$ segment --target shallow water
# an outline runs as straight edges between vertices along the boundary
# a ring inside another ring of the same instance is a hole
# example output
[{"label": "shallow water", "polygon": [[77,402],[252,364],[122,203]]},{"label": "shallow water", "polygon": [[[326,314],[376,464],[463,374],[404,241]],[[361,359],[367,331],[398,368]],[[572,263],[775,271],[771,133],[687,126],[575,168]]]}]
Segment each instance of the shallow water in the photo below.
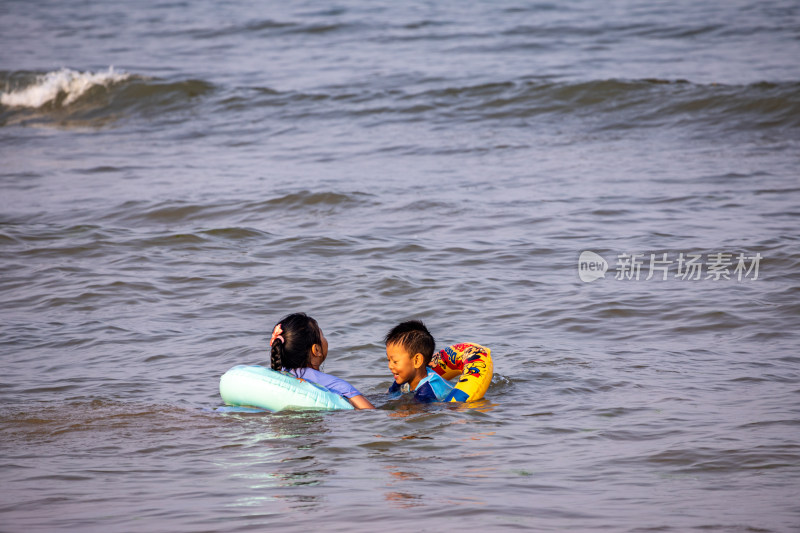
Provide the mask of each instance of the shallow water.
[{"label": "shallow water", "polygon": [[[356,1],[300,4],[147,2],[127,5],[6,1],[0,24],[0,310],[1,531],[207,531],[306,530],[322,523],[332,531],[460,528],[595,531],[793,531],[800,522],[798,371],[800,164],[800,7],[792,1],[722,2],[500,3],[413,2],[396,5]],[[382,408],[373,412],[219,414],[218,376],[237,363],[266,363],[269,330],[282,315],[304,310],[318,319],[331,345],[325,370],[350,381]],[[467,405],[417,406],[385,399],[390,380],[380,339],[395,322],[423,318],[441,346],[468,340],[491,346],[496,373],[485,400]],[[582,282],[578,262],[582,251],[594,251],[608,264],[604,279]],[[701,254],[702,279],[681,276],[680,255]],[[709,271],[717,254],[729,254],[724,279]],[[624,269],[625,254],[641,254],[640,277]],[[758,273],[735,271],[740,253],[749,268],[759,255]],[[666,255],[667,273],[649,268]]]}]

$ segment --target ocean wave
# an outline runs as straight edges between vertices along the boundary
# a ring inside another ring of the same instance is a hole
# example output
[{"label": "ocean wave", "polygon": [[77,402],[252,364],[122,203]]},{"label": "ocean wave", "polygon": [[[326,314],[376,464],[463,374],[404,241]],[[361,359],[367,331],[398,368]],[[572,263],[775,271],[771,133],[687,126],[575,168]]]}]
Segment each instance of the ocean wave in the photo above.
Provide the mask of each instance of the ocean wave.
[{"label": "ocean wave", "polygon": [[300,119],[350,118],[365,121],[424,121],[435,123],[498,121],[528,127],[532,118],[541,121],[561,121],[565,119],[590,120],[593,129],[601,131],[661,127],[695,128],[734,131],[753,129],[800,127],[800,82],[762,82],[744,85],[700,84],[682,79],[619,79],[568,81],[524,77],[487,83],[441,86],[415,91],[399,88],[373,90],[347,86],[323,87],[315,91],[279,91],[269,88],[244,88],[236,90],[237,96],[223,103],[226,111],[262,108],[268,113],[276,113],[283,118]]},{"label": "ocean wave", "polygon": [[[321,87],[311,90],[281,90],[271,87],[222,87],[211,112],[236,115],[256,113],[293,121],[340,119],[354,120],[371,125],[390,122],[424,121],[433,124],[449,123],[500,122],[519,127],[572,120],[595,131],[622,131],[643,128],[677,128],[702,134],[712,130],[719,133],[774,129],[782,130],[800,128],[800,81],[762,82],[742,85],[702,84],[683,79],[615,79],[560,81],[544,77],[522,76],[517,78],[470,84],[443,83],[440,79],[411,80],[392,87],[368,87],[349,84]],[[211,83],[199,79],[163,80],[108,69],[101,72],[81,72],[65,69],[41,74],[0,72],[0,87],[5,85],[7,91],[0,93],[0,126],[31,123],[61,126],[101,126],[131,115],[157,120],[175,120],[171,114],[194,106],[199,99],[217,91]]]},{"label": "ocean wave", "polygon": [[159,117],[170,111],[177,110],[191,104],[195,99],[212,91],[214,87],[208,82],[193,79],[174,81],[168,81],[140,75],[116,71],[111,66],[107,71],[95,72],[82,72],[64,68],[46,73],[26,72],[0,72],[0,87],[5,86],[6,90],[0,93],[0,126],[20,124],[41,124],[65,127],[78,126],[99,127],[133,114],[152,117]]},{"label": "ocean wave", "polygon": [[276,198],[252,204],[252,207],[259,211],[271,210],[277,207],[289,209],[306,209],[310,207],[320,206],[327,206],[339,208],[347,208],[359,205],[370,199],[372,195],[360,192],[342,193],[327,191],[320,191],[316,192],[307,190],[303,190],[298,192],[289,193]]},{"label": "ocean wave", "polygon": [[92,89],[100,87],[107,89],[111,86],[125,81],[131,78],[131,74],[115,72],[113,66],[104,72],[81,72],[65,68],[44,74],[37,75],[33,81],[21,88],[0,93],[0,104],[10,107],[39,108],[49,104],[60,106],[67,106],[75,102]]},{"label": "ocean wave", "polygon": [[282,21],[270,19],[248,21],[221,26],[194,28],[182,32],[195,40],[204,40],[234,36],[240,38],[244,35],[255,34],[261,37],[284,37],[288,35],[304,35],[313,36],[361,28],[360,24],[341,22],[319,22],[303,23],[295,21]]},{"label": "ocean wave", "polygon": [[[236,198],[222,199],[216,198],[212,201],[194,202],[172,200],[144,201],[127,200],[104,211],[100,216],[105,223],[143,224],[160,226],[165,224],[174,230],[177,226],[203,241],[208,237],[247,238],[261,234],[259,230],[251,228],[248,224],[261,221],[266,217],[311,217],[342,215],[357,207],[374,206],[378,204],[372,195],[358,191],[346,192],[300,190],[277,195],[267,199]],[[13,241],[14,235],[6,231],[5,238]],[[202,224],[205,228],[197,234],[197,224]],[[222,226],[213,225],[219,221],[225,221]],[[4,233],[0,232],[0,243],[4,237]],[[169,238],[174,238],[174,233],[168,233]]]},{"label": "ocean wave", "polygon": [[[624,119],[622,126],[640,124],[645,117],[650,123],[670,124],[672,120],[690,115],[701,122],[705,119],[716,121],[732,120],[736,122],[744,118],[759,124],[799,126],[800,100],[797,83],[764,83],[741,85],[696,84],[686,80],[643,79],[639,80],[610,79],[575,82],[528,81],[509,83],[498,83],[440,89],[412,96],[412,98],[436,101],[438,109],[449,108],[473,119],[499,119],[553,114],[558,115],[595,116],[599,113]],[[620,123],[603,121],[606,126],[615,127]]]}]

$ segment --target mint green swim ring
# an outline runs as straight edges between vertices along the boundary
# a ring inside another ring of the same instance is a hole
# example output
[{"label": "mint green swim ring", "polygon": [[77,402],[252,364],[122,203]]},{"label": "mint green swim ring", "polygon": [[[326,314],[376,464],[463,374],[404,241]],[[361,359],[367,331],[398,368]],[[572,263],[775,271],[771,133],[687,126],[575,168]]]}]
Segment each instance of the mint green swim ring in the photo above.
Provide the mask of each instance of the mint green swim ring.
[{"label": "mint green swim ring", "polygon": [[237,365],[221,376],[219,385],[221,397],[227,405],[259,408],[275,412],[287,409],[329,410],[346,409],[353,409],[352,405],[343,397],[325,388],[297,377],[285,372],[278,372],[264,366],[252,365]]}]

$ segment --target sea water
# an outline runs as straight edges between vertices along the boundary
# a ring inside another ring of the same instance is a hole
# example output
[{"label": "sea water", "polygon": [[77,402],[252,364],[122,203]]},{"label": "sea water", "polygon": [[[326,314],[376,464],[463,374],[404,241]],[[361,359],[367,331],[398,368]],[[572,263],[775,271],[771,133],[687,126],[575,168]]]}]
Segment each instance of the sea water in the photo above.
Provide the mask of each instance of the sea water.
[{"label": "sea water", "polygon": [[[0,481],[0,531],[160,532],[450,530],[611,531],[796,531],[800,521],[800,357],[797,352],[800,317],[800,4],[792,0],[741,1],[397,2],[71,2],[6,0],[0,7]],[[315,316],[331,344],[324,370],[350,381],[380,408],[370,412],[220,413],[219,376],[236,364],[268,364],[267,342],[274,323],[295,310]],[[396,322],[424,319],[441,347],[468,340],[491,347],[496,372],[484,400],[470,404],[418,405],[385,397],[391,379],[381,338]]]}]

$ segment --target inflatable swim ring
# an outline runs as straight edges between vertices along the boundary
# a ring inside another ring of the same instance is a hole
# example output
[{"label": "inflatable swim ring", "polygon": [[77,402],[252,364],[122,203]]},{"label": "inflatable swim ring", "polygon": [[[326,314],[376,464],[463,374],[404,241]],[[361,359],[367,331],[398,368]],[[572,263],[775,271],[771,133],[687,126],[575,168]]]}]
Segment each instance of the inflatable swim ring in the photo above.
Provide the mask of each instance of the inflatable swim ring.
[{"label": "inflatable swim ring", "polygon": [[252,365],[237,365],[221,376],[219,385],[221,398],[227,405],[262,408],[272,411],[280,411],[286,409],[315,409],[320,410],[353,409],[352,405],[343,397],[325,388],[297,377],[287,372],[278,372],[264,366]]},{"label": "inflatable swim ring", "polygon": [[432,358],[430,365],[440,376],[447,380],[461,376],[453,391],[443,400],[449,402],[463,402],[481,399],[489,387],[493,373],[493,365],[489,349],[473,343],[462,343],[453,345],[438,352]]}]

